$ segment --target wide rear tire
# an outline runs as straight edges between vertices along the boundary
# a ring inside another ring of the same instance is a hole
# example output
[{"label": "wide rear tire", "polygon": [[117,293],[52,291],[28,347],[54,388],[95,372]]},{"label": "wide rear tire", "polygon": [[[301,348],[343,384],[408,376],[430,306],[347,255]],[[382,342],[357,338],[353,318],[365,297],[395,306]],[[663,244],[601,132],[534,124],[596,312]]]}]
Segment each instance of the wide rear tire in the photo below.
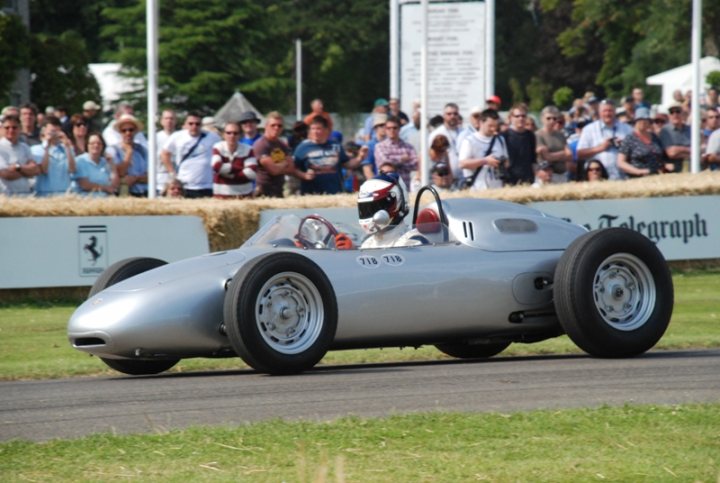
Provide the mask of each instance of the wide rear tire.
[{"label": "wide rear tire", "polygon": [[554,285],[554,302],[560,323],[572,341],[585,352],[598,357],[629,357],[641,354],[653,347],[663,335],[671,318],[674,301],[674,291],[671,275],[662,254],[650,240],[635,231],[622,228],[610,228],[587,233],[574,241],[565,252],[556,267]]},{"label": "wide rear tire", "polygon": [[224,320],[230,341],[237,354],[249,365],[258,371],[276,375],[299,373],[313,367],[323,358],[334,339],[337,325],[337,306],[335,294],[330,282],[323,272],[314,262],[299,254],[280,252],[261,257],[248,264],[234,277],[228,288],[224,305]]},{"label": "wide rear tire", "polygon": [[[89,293],[90,297],[113,285],[132,277],[167,264],[167,262],[155,258],[143,257],[137,257],[121,260],[110,266],[101,274],[93,285]],[[147,375],[161,373],[173,367],[178,363],[180,359],[114,359],[100,358],[104,363],[113,369],[128,375]]]}]

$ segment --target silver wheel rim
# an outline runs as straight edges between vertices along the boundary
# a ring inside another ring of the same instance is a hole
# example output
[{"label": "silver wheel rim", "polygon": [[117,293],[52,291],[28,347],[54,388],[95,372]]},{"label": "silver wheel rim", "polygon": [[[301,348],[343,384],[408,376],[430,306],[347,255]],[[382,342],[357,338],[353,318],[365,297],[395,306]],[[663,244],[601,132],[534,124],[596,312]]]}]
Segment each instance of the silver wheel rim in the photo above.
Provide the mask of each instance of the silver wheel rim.
[{"label": "silver wheel rim", "polygon": [[623,331],[633,331],[643,326],[649,319],[655,306],[656,296],[656,288],[654,280],[648,266],[634,255],[627,253],[616,253],[605,259],[596,271],[593,282],[593,294],[596,307],[602,318],[607,324],[615,329]]},{"label": "silver wheel rim", "polygon": [[322,330],[324,318],[324,310],[320,293],[313,282],[303,275],[295,272],[284,272],[275,275],[266,282],[259,292],[255,309],[255,320],[260,333],[266,343],[274,350],[283,354],[298,354],[310,348],[318,338]]}]

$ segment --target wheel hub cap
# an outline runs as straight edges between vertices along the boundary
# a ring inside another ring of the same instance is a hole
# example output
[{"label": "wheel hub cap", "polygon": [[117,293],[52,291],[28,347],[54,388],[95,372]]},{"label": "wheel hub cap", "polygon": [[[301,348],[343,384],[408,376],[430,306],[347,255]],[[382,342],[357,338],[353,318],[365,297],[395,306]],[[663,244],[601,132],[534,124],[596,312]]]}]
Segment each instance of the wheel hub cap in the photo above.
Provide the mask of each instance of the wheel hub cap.
[{"label": "wheel hub cap", "polygon": [[285,354],[295,354],[301,352],[314,343],[321,331],[324,318],[323,306],[320,294],[315,286],[308,278],[301,274],[288,272],[275,275],[265,283],[258,295],[255,314],[258,328],[265,342],[275,350]]},{"label": "wheel hub cap", "polygon": [[618,253],[607,258],[599,267],[595,274],[593,285],[593,294],[596,307],[606,323],[616,329],[624,331],[630,331],[635,330],[644,325],[651,315],[655,305],[656,289],[652,275],[647,265],[634,255],[627,253]]}]

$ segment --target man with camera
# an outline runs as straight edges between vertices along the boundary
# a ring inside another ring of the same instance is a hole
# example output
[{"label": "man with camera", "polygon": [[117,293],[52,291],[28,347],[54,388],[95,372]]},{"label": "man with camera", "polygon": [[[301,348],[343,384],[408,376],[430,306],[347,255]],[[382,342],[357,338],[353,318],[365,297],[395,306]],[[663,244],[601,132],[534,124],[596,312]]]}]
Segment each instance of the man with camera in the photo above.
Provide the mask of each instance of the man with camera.
[{"label": "man with camera", "polygon": [[[628,125],[617,120],[614,101],[606,99],[599,104],[599,119],[589,124],[583,130],[577,148],[578,163],[590,159],[597,159],[603,164],[611,181],[626,178],[617,166],[618,149],[624,138],[632,132],[632,128]],[[581,172],[580,165],[578,171]]]},{"label": "man with camera", "polygon": [[465,187],[474,190],[503,187],[502,173],[506,168],[508,156],[504,139],[498,135],[499,116],[496,110],[486,109],[480,113],[480,126],[477,132],[466,137],[460,147],[459,156],[459,166],[463,169],[463,173],[466,183]]}]

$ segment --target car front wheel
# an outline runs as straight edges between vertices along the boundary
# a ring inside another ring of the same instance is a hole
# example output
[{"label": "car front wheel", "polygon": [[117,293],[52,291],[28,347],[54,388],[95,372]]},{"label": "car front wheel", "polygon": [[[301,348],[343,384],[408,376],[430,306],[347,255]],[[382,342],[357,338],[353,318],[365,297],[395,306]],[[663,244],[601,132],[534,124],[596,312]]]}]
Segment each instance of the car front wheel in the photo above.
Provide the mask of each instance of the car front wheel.
[{"label": "car front wheel", "polygon": [[[132,277],[167,264],[167,262],[155,258],[143,257],[136,257],[122,260],[115,263],[106,269],[98,278],[90,290],[89,298],[109,287]],[[111,368],[125,374],[134,375],[144,375],[155,374],[166,371],[178,363],[180,359],[140,360],[133,360],[100,358],[104,363]]]},{"label": "car front wheel", "polygon": [[237,354],[249,365],[259,371],[271,374],[295,374],[311,368],[323,358],[334,338],[337,324],[337,306],[333,289],[325,274],[315,263],[304,257],[293,253],[275,253],[258,259],[244,267],[233,279],[228,288],[224,305],[224,318],[229,339]]}]

